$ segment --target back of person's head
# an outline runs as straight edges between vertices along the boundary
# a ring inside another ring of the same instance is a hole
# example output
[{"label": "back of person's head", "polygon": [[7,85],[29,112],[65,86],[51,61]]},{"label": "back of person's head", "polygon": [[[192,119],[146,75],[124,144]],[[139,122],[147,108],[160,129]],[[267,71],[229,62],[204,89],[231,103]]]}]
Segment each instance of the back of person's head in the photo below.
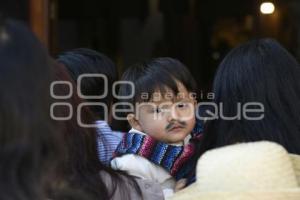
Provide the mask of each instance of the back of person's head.
[{"label": "back of person's head", "polygon": [[[88,77],[82,79],[80,86],[81,93],[86,96],[100,96],[106,92],[108,92],[106,96],[102,98],[91,99],[87,99],[88,101],[93,102],[101,102],[107,105],[109,111],[111,105],[114,101],[112,93],[112,86],[115,81],[117,81],[117,70],[115,65],[110,58],[96,51],[89,49],[84,48],[80,48],[69,51],[63,53],[58,57],[57,61],[65,66],[74,82],[77,83],[78,79],[81,75],[87,75]],[[103,109],[99,106],[90,106],[91,110],[95,113],[98,118],[103,119],[105,114]],[[100,74],[105,76],[107,80],[107,84],[106,86],[102,77],[92,76],[96,74]]]},{"label": "back of person's head", "polygon": [[214,83],[215,103],[219,104],[223,103],[222,116],[236,116],[239,112],[238,103],[241,103],[243,110],[243,105],[250,102],[260,103],[260,105],[253,106],[249,109],[258,109],[262,111],[246,115],[252,118],[254,117],[260,120],[248,120],[241,111],[241,119],[229,120],[219,118],[208,123],[206,139],[210,147],[222,146],[238,142],[244,142],[264,140],[273,141],[282,145],[290,152],[300,154],[300,120],[299,116],[300,110],[300,67],[295,58],[291,55],[278,43],[271,39],[261,39],[248,42],[232,50],[224,59],[220,65],[215,77]]},{"label": "back of person's head", "polygon": [[54,123],[50,117],[49,110],[51,102],[49,90],[52,78],[51,67],[51,61],[46,51],[35,36],[22,24],[16,21],[4,20],[0,26],[0,58],[1,62],[0,69],[0,167],[0,199],[31,200],[46,199],[45,194],[51,180],[52,176],[50,172],[54,167],[55,161],[59,159],[59,134]]}]

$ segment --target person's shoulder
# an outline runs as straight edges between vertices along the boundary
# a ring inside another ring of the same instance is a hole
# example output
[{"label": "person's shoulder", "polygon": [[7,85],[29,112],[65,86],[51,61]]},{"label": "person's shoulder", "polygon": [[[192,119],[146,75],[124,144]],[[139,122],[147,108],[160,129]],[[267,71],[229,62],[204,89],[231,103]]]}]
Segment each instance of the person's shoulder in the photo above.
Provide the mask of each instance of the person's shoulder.
[{"label": "person's shoulder", "polygon": [[[163,191],[162,190],[161,186],[157,183],[149,180],[145,180],[140,178],[134,177],[132,177],[136,182],[141,191],[142,197],[142,199],[147,200],[159,200],[164,199]],[[127,184],[123,185],[117,185],[114,192],[113,199],[122,199],[122,195],[120,191],[121,191],[119,187],[123,186],[127,187],[128,191],[129,189],[130,199],[135,200],[141,199],[141,198],[136,191],[136,190],[132,184]],[[113,179],[108,172],[102,170],[100,173],[101,178],[103,179],[106,184],[108,188],[112,188],[113,184]],[[131,181],[129,176],[121,175],[120,176],[125,183],[129,183]]]},{"label": "person's shoulder", "polygon": [[155,199],[164,199],[164,196],[161,185],[156,182],[148,180],[141,179],[139,178],[135,178],[136,181],[140,188],[142,192],[143,199],[148,200]]}]

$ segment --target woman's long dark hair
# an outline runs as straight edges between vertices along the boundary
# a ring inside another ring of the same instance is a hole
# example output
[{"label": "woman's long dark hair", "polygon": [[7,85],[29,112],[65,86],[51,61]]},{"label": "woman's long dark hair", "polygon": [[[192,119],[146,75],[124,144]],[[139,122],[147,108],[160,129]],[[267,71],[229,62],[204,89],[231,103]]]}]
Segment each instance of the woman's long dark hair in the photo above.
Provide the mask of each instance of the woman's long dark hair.
[{"label": "woman's long dark hair", "polygon": [[[77,121],[77,109],[81,101],[77,95],[73,93],[72,97],[66,101],[70,103],[73,107],[73,115],[71,119],[61,123],[63,129],[62,132],[64,139],[63,138],[65,149],[65,156],[58,170],[59,177],[63,180],[62,188],[54,192],[54,199],[66,199],[66,197],[71,200],[79,198],[77,197],[78,192],[84,196],[89,200],[110,199],[112,198],[117,187],[119,192],[121,192],[124,199],[130,199],[130,194],[129,192],[135,189],[138,194],[141,194],[140,188],[132,177],[126,175],[125,173],[113,171],[113,170],[104,166],[98,159],[97,146],[97,136],[95,128],[84,128],[79,125]],[[70,82],[75,89],[75,84],[67,72],[63,65],[58,64],[55,68],[56,79]],[[81,116],[82,121],[87,124],[92,124],[95,122],[95,118],[88,107],[82,107]],[[108,186],[99,174],[103,171],[110,176],[112,181],[112,184],[109,189]],[[61,85],[62,86],[56,88],[55,94],[69,94],[69,87]],[[63,116],[68,116],[68,109],[61,109],[60,112]],[[67,188],[70,192],[65,192]],[[76,191],[76,193],[71,192]]]},{"label": "woman's long dark hair", "polygon": [[273,141],[280,144],[292,153],[300,154],[300,66],[294,57],[289,53],[278,43],[271,39],[261,39],[248,42],[232,50],[224,59],[219,67],[214,80],[215,104],[223,103],[224,107],[223,112],[225,116],[235,116],[237,112],[237,103],[258,102],[263,104],[264,108],[264,119],[251,121],[244,118],[240,120],[225,120],[220,118],[207,123],[202,149],[200,154],[209,149],[239,142],[244,142],[264,140]]},{"label": "woman's long dark hair", "polygon": [[18,22],[5,20],[0,25],[0,113],[0,199],[11,200],[39,200],[46,199],[46,190],[52,181],[53,174],[50,173],[55,167],[56,160],[58,160],[60,155],[59,145],[60,139],[59,134],[54,123],[50,118],[49,111],[51,100],[49,93],[49,87],[52,79],[50,59],[46,51],[35,37],[25,26]]}]

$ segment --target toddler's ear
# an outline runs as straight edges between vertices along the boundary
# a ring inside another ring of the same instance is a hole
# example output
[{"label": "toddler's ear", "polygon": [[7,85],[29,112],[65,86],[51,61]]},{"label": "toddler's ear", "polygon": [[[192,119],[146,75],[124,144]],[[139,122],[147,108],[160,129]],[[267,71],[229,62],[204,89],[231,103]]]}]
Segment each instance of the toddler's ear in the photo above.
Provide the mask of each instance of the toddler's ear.
[{"label": "toddler's ear", "polygon": [[127,115],[127,119],[131,127],[139,131],[143,131],[142,128],[139,123],[134,114],[131,113]]}]

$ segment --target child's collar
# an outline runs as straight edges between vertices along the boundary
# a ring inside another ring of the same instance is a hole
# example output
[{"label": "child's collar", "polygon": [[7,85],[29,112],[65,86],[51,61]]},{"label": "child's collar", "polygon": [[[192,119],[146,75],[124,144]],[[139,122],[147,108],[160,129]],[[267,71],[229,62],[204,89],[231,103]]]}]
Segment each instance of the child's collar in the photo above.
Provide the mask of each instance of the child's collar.
[{"label": "child's collar", "polygon": [[146,158],[154,164],[158,165],[162,167],[166,170],[177,180],[183,178],[193,176],[190,174],[194,174],[194,168],[196,164],[196,161],[194,157],[196,150],[196,146],[201,140],[201,133],[196,134],[194,133],[189,143],[185,145],[180,145],[178,146],[164,143],[156,140],[150,136],[143,133],[139,131],[135,132],[133,128],[129,133],[125,133],[123,137],[114,154],[114,158],[128,154],[134,154]]},{"label": "child's collar", "polygon": [[[191,136],[189,133],[188,136],[185,138],[183,142],[174,143],[170,143],[170,145],[178,146],[182,146],[188,143],[191,137]],[[147,134],[136,129],[132,128],[129,130],[129,133],[134,133],[143,135],[147,135]]]},{"label": "child's collar", "polygon": [[137,133],[143,135],[148,135],[146,134],[145,133],[133,128],[132,127],[129,131],[129,133]]}]

